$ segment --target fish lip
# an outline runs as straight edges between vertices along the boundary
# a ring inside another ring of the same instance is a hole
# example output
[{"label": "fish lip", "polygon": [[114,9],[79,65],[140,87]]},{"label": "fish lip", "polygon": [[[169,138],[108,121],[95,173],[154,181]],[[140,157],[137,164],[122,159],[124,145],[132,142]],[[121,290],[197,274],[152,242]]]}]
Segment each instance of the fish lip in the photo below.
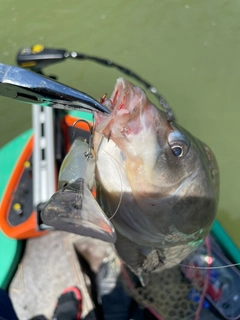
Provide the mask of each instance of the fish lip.
[{"label": "fish lip", "polygon": [[110,115],[106,115],[106,114],[98,116],[96,123],[97,124],[96,129],[97,132],[103,134],[108,140],[111,139],[117,144],[117,140],[121,145],[122,143],[119,139],[124,138],[125,142],[130,140],[151,129],[155,118],[157,117],[155,109],[157,109],[148,98],[142,89],[132,84],[123,78],[118,78],[111,96],[106,103],[111,102],[111,111]]},{"label": "fish lip", "polygon": [[105,100],[102,104],[104,107],[109,109],[110,111],[110,116],[109,114],[104,116],[105,119],[107,115],[110,121],[111,117],[111,116],[115,116],[117,114],[119,107],[119,105],[121,105],[123,98],[126,93],[127,89],[127,85],[126,81],[122,78],[118,78],[120,79],[117,79],[117,83],[115,85],[112,93],[110,98]]},{"label": "fish lip", "polygon": [[[112,114],[118,111],[120,104],[120,108],[121,110],[123,106],[121,106],[122,100],[123,102],[123,98],[127,91],[127,82],[126,80],[122,78],[118,78],[112,93],[110,99],[106,99],[102,104],[104,104],[102,105],[109,108],[109,104],[111,105],[110,110],[111,108],[111,114]],[[126,109],[127,111],[127,108]]]},{"label": "fish lip", "polygon": [[123,78],[119,78],[118,80],[117,78],[117,82],[112,93],[110,100],[111,100],[113,105],[113,109],[115,109],[122,101],[122,99],[120,99],[125,93],[127,89],[127,85],[125,80]]},{"label": "fish lip", "polygon": [[122,110],[119,110],[119,106],[121,106],[122,100],[123,102],[123,97],[127,94],[128,90],[127,91],[128,84],[126,80],[122,78],[118,78],[120,79],[117,79],[117,83],[115,85],[112,93],[110,99],[107,99],[102,103],[104,107],[108,107],[111,111],[110,114],[98,114],[97,117],[97,124],[96,131],[104,134],[106,136],[104,137],[109,137],[111,131],[110,126],[111,128],[111,122],[114,122],[117,117],[121,114],[131,112],[126,108],[120,108]]}]

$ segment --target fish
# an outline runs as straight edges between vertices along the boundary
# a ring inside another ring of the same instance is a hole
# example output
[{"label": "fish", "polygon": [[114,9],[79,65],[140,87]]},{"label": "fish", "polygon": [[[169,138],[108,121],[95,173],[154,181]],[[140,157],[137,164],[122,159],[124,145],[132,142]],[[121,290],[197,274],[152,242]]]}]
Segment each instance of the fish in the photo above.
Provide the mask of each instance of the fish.
[{"label": "fish", "polygon": [[97,124],[94,139],[94,145],[96,156],[96,181],[98,185],[98,200],[105,213],[110,217],[117,210],[111,221],[116,231],[117,237],[115,245],[117,251],[122,260],[137,274],[141,274],[161,270],[176,265],[194,250],[203,240],[209,231],[216,213],[219,195],[219,171],[216,159],[213,153],[207,145],[196,138],[174,121],[169,120],[166,113],[151,103],[143,90],[120,77],[118,80],[110,99],[107,103],[111,108],[111,115],[100,114],[97,118]]},{"label": "fish", "polygon": [[[96,200],[91,196],[91,203],[97,203],[94,213],[98,212],[99,219],[95,222],[92,211],[91,221],[95,226],[88,235],[88,229],[83,234],[98,238],[101,233],[100,220],[108,221],[108,225],[114,237],[105,238],[105,242],[112,239],[117,252],[122,261],[138,276],[160,271],[178,264],[202,243],[209,231],[216,215],[219,196],[219,171],[216,159],[210,148],[195,137],[151,102],[143,90],[122,78],[118,79],[110,99],[106,99],[102,103],[110,112],[110,114],[95,112],[95,125],[93,137],[94,171],[91,178],[95,180],[97,193]],[[48,203],[42,213],[42,218],[45,224],[53,223],[48,218],[51,214],[61,220],[58,213],[64,201],[64,210],[72,212],[72,200],[67,194],[65,199],[59,201],[60,194],[65,192],[60,191],[52,202],[50,211]],[[75,182],[85,174],[76,171]],[[79,186],[75,183],[75,195],[79,193]],[[76,225],[74,232],[81,234],[84,228],[78,230]],[[83,160],[79,157],[77,166],[81,166]],[[80,218],[84,211],[78,210]],[[74,166],[71,165],[71,171],[75,172]],[[64,231],[64,223],[60,226]],[[83,202],[90,200],[83,198]],[[92,187],[86,186],[89,191]],[[73,190],[68,192],[73,195]],[[75,145],[70,154],[74,151]]]}]

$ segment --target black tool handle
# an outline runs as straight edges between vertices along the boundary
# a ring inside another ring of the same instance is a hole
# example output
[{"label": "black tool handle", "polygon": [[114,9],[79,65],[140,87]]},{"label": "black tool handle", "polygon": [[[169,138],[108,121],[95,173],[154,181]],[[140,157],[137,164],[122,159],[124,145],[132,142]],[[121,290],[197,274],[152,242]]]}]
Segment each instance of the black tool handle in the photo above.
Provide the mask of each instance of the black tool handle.
[{"label": "black tool handle", "polygon": [[46,48],[42,45],[38,44],[31,47],[21,49],[18,53],[17,56],[17,64],[21,67],[25,68],[29,68],[35,71],[41,70],[42,69],[54,63],[60,62],[66,59],[68,55],[67,56],[67,51],[63,49],[56,49]]}]

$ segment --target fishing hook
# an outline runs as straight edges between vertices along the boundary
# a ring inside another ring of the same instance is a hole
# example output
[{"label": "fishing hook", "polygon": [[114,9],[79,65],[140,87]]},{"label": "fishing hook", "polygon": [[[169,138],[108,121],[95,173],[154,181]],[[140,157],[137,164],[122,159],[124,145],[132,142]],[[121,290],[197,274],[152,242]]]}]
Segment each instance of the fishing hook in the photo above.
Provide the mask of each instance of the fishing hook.
[{"label": "fishing hook", "polygon": [[86,153],[85,151],[85,156],[86,160],[93,157],[92,151],[93,149],[93,141],[94,125],[94,119],[95,121],[94,115],[92,115],[93,117],[92,121],[92,125],[87,121],[83,119],[79,119],[74,122],[73,127],[74,128],[73,133],[73,138],[75,134],[75,131],[77,123],[82,122],[86,123],[88,125],[89,129],[89,142],[88,140],[89,149]]}]

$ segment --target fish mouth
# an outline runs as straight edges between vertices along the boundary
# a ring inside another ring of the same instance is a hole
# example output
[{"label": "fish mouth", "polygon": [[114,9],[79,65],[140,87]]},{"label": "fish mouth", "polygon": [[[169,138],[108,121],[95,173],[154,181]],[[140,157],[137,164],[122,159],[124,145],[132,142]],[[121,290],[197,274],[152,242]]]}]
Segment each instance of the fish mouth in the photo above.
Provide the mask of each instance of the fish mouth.
[{"label": "fish mouth", "polygon": [[121,79],[118,79],[110,99],[112,103],[112,110],[114,110],[115,108],[116,111],[121,113],[121,110],[127,112],[125,113],[129,113],[128,108],[127,110],[125,101],[126,103],[127,90],[128,92],[127,87],[128,87],[126,82],[123,78],[119,78]]},{"label": "fish mouth", "polygon": [[124,79],[122,78],[118,78],[115,86],[111,96],[110,99],[112,106],[111,110],[117,113],[118,116],[122,116],[121,115],[130,113],[134,110],[136,106],[140,101],[143,95],[145,95],[144,91],[138,87],[135,86],[130,83]]},{"label": "fish mouth", "polygon": [[110,115],[102,114],[100,119],[97,122],[97,126],[96,131],[103,133],[108,139],[110,137],[113,138],[127,137],[133,134],[138,134],[142,127],[140,116],[145,111],[145,107],[147,104],[147,99],[145,94],[143,90],[133,85],[127,81],[120,77],[117,81],[110,99],[106,99],[103,103],[104,106],[109,108],[111,111]]},{"label": "fish mouth", "polygon": [[105,96],[104,99],[105,100],[101,103],[106,107],[108,107],[108,109],[112,111],[116,109],[121,110],[123,107],[124,106],[125,94],[127,90],[127,83],[123,78],[119,78],[114,88],[110,98],[108,100]]}]

